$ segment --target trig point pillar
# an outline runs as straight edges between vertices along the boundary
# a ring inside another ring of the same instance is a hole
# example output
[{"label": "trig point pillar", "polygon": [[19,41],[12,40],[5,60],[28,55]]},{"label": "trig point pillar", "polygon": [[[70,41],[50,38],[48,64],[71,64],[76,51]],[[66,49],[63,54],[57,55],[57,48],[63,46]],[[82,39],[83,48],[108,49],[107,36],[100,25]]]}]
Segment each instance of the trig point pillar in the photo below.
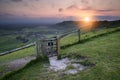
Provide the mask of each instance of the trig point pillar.
[{"label": "trig point pillar", "polygon": [[58,40],[56,40],[57,48],[57,57],[60,53],[60,37],[58,35],[56,39]]}]

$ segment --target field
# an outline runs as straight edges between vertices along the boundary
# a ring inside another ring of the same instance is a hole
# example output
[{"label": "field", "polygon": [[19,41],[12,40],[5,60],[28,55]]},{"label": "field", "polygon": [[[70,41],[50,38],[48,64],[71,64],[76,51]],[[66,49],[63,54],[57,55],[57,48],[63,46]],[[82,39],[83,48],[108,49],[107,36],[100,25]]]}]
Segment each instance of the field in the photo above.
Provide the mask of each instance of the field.
[{"label": "field", "polygon": [[63,25],[62,27],[60,26],[56,27],[58,26],[49,26],[51,25],[47,26],[49,25],[45,26],[41,26],[39,23],[39,25],[35,25],[31,24],[32,25],[26,25],[23,24],[19,25],[9,25],[11,26],[5,25],[1,27],[1,24],[0,27],[0,53],[11,50],[17,48],[24,46],[37,40],[38,39],[42,38],[46,38],[47,36],[47,38],[63,33],[66,31],[70,31],[75,28],[72,26],[72,29],[71,26],[69,30],[68,26],[64,25],[68,28],[65,28]]},{"label": "field", "polygon": [[[119,50],[120,44],[119,42],[120,38],[120,27],[116,28],[110,28],[96,31],[92,31],[81,35],[81,40],[80,44],[78,41],[78,37],[76,34],[72,34],[62,39],[60,43],[61,43],[61,49],[60,56],[63,57],[77,58],[80,56],[82,56],[87,57],[88,61],[95,64],[93,67],[73,75],[68,75],[60,74],[59,72],[49,71],[46,69],[48,68],[44,67],[49,65],[48,61],[43,60],[39,59],[34,61],[32,61],[29,63],[23,68],[19,70],[11,72],[1,77],[1,80],[120,80],[120,62],[120,48]],[[28,56],[33,56],[35,55],[35,51],[34,47],[31,47],[29,48],[15,52],[11,54],[3,56],[0,56],[0,62],[1,64],[7,62],[8,62],[21,58]],[[0,71],[5,71],[3,70],[8,67],[3,66],[0,66]]]},{"label": "field", "polygon": [[[47,38],[45,37],[49,38],[57,35],[60,35],[67,32],[71,32],[71,31],[76,29],[78,25],[76,23],[78,22],[72,21],[64,21],[59,23],[53,24],[43,24],[45,25],[41,24],[0,24],[0,53],[11,50],[17,48],[18,48],[33,42],[37,40],[38,39],[43,38]],[[97,24],[99,24],[93,27],[104,28],[110,28],[120,26],[120,21],[118,20],[114,21],[98,21],[93,23]]]}]

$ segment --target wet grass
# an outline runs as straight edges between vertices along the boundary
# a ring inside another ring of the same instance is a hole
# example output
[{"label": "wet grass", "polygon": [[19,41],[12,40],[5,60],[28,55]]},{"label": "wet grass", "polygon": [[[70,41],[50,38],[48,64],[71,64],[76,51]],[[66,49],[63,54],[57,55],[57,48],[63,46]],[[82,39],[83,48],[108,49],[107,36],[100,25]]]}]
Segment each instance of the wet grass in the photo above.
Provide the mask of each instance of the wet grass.
[{"label": "wet grass", "polygon": [[[61,57],[63,57],[67,56],[73,58],[86,58],[88,59],[83,62],[84,65],[90,65],[91,62],[96,64],[95,65],[95,66],[91,68],[80,72],[74,75],[70,75],[60,74],[59,73],[47,70],[47,67],[44,66],[49,64],[48,63],[44,63],[45,60],[42,60],[43,62],[39,61],[36,63],[34,62],[28,66],[29,67],[24,68],[18,72],[15,72],[14,75],[9,74],[5,76],[0,80],[120,80],[120,75],[119,77],[120,71],[120,63],[119,65],[120,59],[120,48],[119,50],[120,44],[119,42],[120,38],[120,32],[119,28],[110,28],[112,29],[107,29],[99,31],[90,32],[82,35],[81,38],[81,43],[74,43],[78,41],[77,36],[75,36],[75,34],[69,36],[61,40]],[[66,46],[66,45],[70,45],[71,46]],[[85,40],[87,41],[84,41]]]}]

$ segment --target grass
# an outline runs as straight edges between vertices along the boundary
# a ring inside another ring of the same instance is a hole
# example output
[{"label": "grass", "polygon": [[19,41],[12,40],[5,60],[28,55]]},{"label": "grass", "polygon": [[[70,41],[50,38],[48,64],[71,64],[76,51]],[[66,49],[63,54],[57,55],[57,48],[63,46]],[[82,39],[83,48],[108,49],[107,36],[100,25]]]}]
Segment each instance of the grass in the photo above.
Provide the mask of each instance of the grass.
[{"label": "grass", "polygon": [[95,66],[95,64],[90,62],[90,61],[86,59],[86,60],[81,61],[79,62],[75,62],[81,64],[85,66],[90,66],[88,67],[92,66],[90,67]]},{"label": "grass", "polygon": [[76,68],[72,65],[68,65],[70,66],[67,66],[65,70],[69,70],[74,69]]},{"label": "grass", "polygon": [[[100,30],[96,31],[98,30],[94,31],[93,31],[86,33],[82,34],[81,37],[81,43],[89,41],[94,38],[100,37],[108,34],[113,33],[117,31],[120,31],[120,27],[116,28],[111,28]],[[60,41],[61,47],[62,49],[67,48],[70,46],[71,46],[75,45],[79,43],[78,41],[78,37],[76,32],[75,34],[71,34],[66,37],[60,40],[62,41]]]},{"label": "grass", "polygon": [[0,56],[0,63],[7,62],[18,59],[23,58],[29,56],[35,55],[35,52],[34,47],[31,47],[24,49],[14,52],[13,53],[2,56]]},{"label": "grass", "polygon": [[[21,69],[19,72],[15,72],[14,75],[9,74],[0,79],[3,80],[120,80],[120,62],[120,48],[119,50],[120,44],[119,42],[120,38],[120,28],[113,28],[109,29],[105,29],[103,30],[90,32],[82,35],[81,38],[81,43],[78,43],[77,40],[77,36],[74,34],[70,35],[67,37],[61,40],[61,56],[68,56],[74,58],[78,58],[78,56],[80,57],[84,56],[88,58],[88,61],[85,61],[86,65],[90,62],[95,63],[95,66],[91,68],[80,72],[74,75],[67,75],[59,74],[59,73],[47,70],[47,67],[43,67],[49,63],[42,63],[41,61],[36,63],[34,63],[30,66],[26,68],[21,71]],[[11,76],[8,76],[9,75]]]},{"label": "grass", "polygon": [[[20,36],[16,34],[9,34],[11,35],[0,36],[0,53],[11,50],[17,48],[24,46],[34,41],[32,41],[32,40],[25,43],[24,43],[21,41],[16,39],[16,37]],[[6,32],[7,34],[7,31]]]},{"label": "grass", "polygon": [[[29,66],[33,65],[37,65],[35,66],[40,65],[37,67],[42,68],[44,66],[42,65],[46,63],[47,65],[49,61],[48,58],[44,58],[40,57],[41,58],[38,58],[34,60],[33,59],[30,63],[26,64],[26,66],[16,71],[15,71],[8,73],[4,76],[3,76],[5,80],[9,79],[10,76],[11,78],[11,76],[16,74],[17,73],[21,72],[32,67]],[[34,69],[36,68],[33,68],[33,71],[38,69],[39,68]],[[14,80],[14,78],[12,79]],[[32,71],[31,70],[31,72],[32,72]]]},{"label": "grass", "polygon": [[[40,26],[41,27],[36,27],[32,28],[28,27],[29,28],[22,28],[24,29],[20,28],[23,30],[19,30],[15,29],[16,30],[9,29],[11,30],[7,29],[9,30],[4,30],[0,29],[0,53],[11,50],[17,48],[24,46],[35,41],[37,40],[35,39],[41,38],[39,36],[35,36],[36,34],[39,35],[43,36],[47,38],[49,38],[61,33],[62,31],[60,29],[54,28],[54,29],[50,27]],[[30,40],[29,41],[25,43],[23,43],[23,41],[19,39],[17,39],[15,38],[19,36],[21,36],[26,38]]]},{"label": "grass", "polygon": [[3,65],[1,64],[8,63],[17,59],[18,59],[30,56],[34,56],[35,55],[35,51],[34,47],[30,47],[28,48],[14,52],[10,54],[2,56],[0,56],[0,65],[1,63],[0,68],[0,72],[3,72],[8,66]]},{"label": "grass", "polygon": [[[21,44],[21,42],[17,40],[16,41],[16,36],[14,35],[10,36],[12,35],[7,35],[9,36],[1,36],[0,39],[0,52],[2,52],[16,48],[18,44]],[[8,47],[8,45],[9,45],[9,46]]]}]

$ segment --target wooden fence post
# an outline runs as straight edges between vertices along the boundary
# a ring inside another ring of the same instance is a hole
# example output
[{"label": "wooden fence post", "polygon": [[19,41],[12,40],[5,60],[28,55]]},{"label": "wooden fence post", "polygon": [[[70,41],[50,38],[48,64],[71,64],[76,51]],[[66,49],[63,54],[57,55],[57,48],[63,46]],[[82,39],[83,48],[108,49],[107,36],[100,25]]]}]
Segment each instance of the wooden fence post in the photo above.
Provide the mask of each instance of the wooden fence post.
[{"label": "wooden fence post", "polygon": [[35,41],[35,48],[36,58],[38,56],[38,52],[37,45],[37,41]]},{"label": "wooden fence post", "polygon": [[80,42],[80,28],[78,31],[78,42]]},{"label": "wooden fence post", "polygon": [[41,40],[37,40],[36,43],[35,47],[36,45],[36,56],[37,58],[41,57],[40,46],[41,46],[40,41]]}]

